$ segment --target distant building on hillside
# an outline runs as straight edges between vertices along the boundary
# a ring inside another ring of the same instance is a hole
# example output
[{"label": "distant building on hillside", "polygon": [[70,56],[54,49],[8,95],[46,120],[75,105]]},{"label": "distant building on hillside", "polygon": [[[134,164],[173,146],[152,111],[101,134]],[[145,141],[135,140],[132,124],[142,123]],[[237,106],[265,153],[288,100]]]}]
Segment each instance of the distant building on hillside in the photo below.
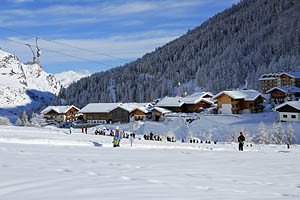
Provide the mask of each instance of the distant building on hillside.
[{"label": "distant building on hillside", "polygon": [[284,87],[293,86],[300,87],[300,72],[281,72],[283,73],[271,74],[265,74],[260,77],[261,86],[261,90],[264,94],[265,93],[272,88],[277,87]]},{"label": "distant building on hillside", "polygon": [[70,106],[49,106],[40,112],[42,113],[47,120],[52,120],[58,122],[72,122],[76,120],[77,120],[77,114],[79,110],[78,108],[72,105]]},{"label": "distant building on hillside", "polygon": [[232,114],[251,113],[262,112],[264,108],[263,104],[264,100],[264,98],[261,93],[255,90],[243,90],[239,91],[225,91],[221,92],[215,96],[213,98],[217,100],[218,108],[218,113],[221,114]]},{"label": "distant building on hillside", "polygon": [[275,107],[275,110],[279,113],[278,115],[279,121],[283,121],[288,122],[288,121],[293,122],[291,121],[297,122],[295,121],[300,121],[300,101],[290,101]]},{"label": "distant building on hillside", "polygon": [[290,86],[288,87],[276,87],[269,89],[271,90],[266,91],[267,94],[270,94],[270,97],[273,99],[275,103],[284,103],[286,98],[292,98],[287,100],[296,100],[300,99],[300,88],[294,86]]}]

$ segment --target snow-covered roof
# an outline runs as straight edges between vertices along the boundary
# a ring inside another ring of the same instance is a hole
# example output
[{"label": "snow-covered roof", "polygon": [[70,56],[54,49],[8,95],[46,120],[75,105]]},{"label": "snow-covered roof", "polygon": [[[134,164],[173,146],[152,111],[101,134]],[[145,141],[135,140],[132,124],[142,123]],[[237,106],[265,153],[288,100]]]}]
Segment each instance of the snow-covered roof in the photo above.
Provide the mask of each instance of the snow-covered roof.
[{"label": "snow-covered roof", "polygon": [[269,93],[276,89],[277,89],[285,93],[286,95],[288,92],[293,93],[300,93],[300,88],[294,86],[291,86],[287,87],[275,87],[270,89],[265,93]]},{"label": "snow-covered roof", "polygon": [[42,109],[41,114],[45,114],[52,110],[58,113],[59,114],[64,114],[69,110],[74,107],[75,109],[79,110],[78,108],[72,105],[68,105],[70,106],[49,106],[43,110]]},{"label": "snow-covered roof", "polygon": [[284,72],[280,74],[280,76],[284,74],[290,76],[294,78],[300,78],[300,72]]},{"label": "snow-covered roof", "polygon": [[275,77],[267,77],[263,78],[263,77],[258,79],[261,81],[264,80],[277,80],[279,78]]},{"label": "snow-covered roof", "polygon": [[179,97],[166,97],[164,98],[156,104],[156,106],[161,107],[181,107],[184,103],[184,101]]},{"label": "snow-covered roof", "polygon": [[300,101],[289,101],[287,102],[282,104],[276,107],[275,108],[276,111],[280,108],[285,106],[288,105],[300,111]]},{"label": "snow-covered roof", "polygon": [[206,102],[210,104],[213,104],[217,101],[212,98],[203,98],[200,100]]},{"label": "snow-covered roof", "polygon": [[132,111],[136,110],[136,109],[141,111],[142,112],[146,114],[150,112],[149,111],[147,108],[143,107],[138,107],[133,110]]},{"label": "snow-covered roof", "polygon": [[195,93],[191,95],[187,96],[183,98],[182,97],[182,101],[186,104],[195,104],[200,101],[205,97],[203,96],[207,96],[207,95],[211,97],[213,97],[213,94],[209,92],[202,92],[198,93]]},{"label": "snow-covered roof", "polygon": [[211,97],[215,96],[210,92],[196,92],[190,95],[186,96],[186,98],[198,98],[196,97],[201,98],[202,98],[207,95],[209,95]]},{"label": "snow-covered roof", "polygon": [[120,103],[91,103],[87,105],[78,112],[83,113],[108,113],[114,109],[120,106],[122,104]]},{"label": "snow-covered roof", "polygon": [[254,90],[242,90],[240,91],[223,91],[214,96],[213,99],[216,99],[223,94],[225,94],[229,96],[234,99],[244,99],[244,101],[253,101],[259,97],[259,96],[263,96],[258,91]]},{"label": "snow-covered roof", "polygon": [[155,107],[151,109],[151,111],[156,110],[163,114],[172,112],[170,110],[158,107]]}]

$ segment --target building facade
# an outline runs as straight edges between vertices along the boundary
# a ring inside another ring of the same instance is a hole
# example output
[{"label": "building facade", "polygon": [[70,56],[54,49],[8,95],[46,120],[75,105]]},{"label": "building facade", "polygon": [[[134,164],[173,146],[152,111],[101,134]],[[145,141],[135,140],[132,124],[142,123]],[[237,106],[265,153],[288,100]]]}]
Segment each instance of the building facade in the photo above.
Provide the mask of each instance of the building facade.
[{"label": "building facade", "polygon": [[76,107],[72,105],[70,106],[49,106],[42,111],[41,114],[43,114],[45,119],[46,118],[48,121],[63,122],[72,122],[77,120],[78,116],[77,114],[78,114],[79,109]]},{"label": "building facade", "polygon": [[299,122],[300,120],[300,101],[290,101],[276,107],[275,109],[278,113],[278,120],[284,122]]},{"label": "building facade", "polygon": [[272,88],[277,87],[284,87],[293,86],[300,87],[300,72],[281,72],[283,73],[271,74],[265,74],[260,77],[261,86],[261,90],[264,94],[265,93]]},{"label": "building facade", "polygon": [[254,90],[242,90],[240,91],[225,91],[221,92],[213,98],[217,100],[218,108],[218,113],[221,114],[234,114],[251,113],[262,112],[264,108],[263,104],[264,100],[263,96],[258,92]]}]

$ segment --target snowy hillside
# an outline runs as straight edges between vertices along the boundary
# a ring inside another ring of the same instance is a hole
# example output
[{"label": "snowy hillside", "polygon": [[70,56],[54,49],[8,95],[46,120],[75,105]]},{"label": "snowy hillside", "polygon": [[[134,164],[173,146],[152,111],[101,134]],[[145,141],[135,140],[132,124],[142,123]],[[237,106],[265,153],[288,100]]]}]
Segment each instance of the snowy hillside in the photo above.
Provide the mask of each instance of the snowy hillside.
[{"label": "snowy hillside", "polygon": [[36,107],[42,103],[48,102],[56,96],[61,88],[60,83],[56,79],[54,75],[47,73],[42,70],[39,73],[37,64],[28,64],[28,65],[20,63],[17,57],[9,53],[0,50],[0,111],[0,115],[7,115],[5,111],[19,107],[25,110],[34,107]]},{"label": "snowy hillside", "polygon": [[72,83],[77,81],[81,79],[82,78],[89,76],[91,74],[87,71],[82,71],[78,72],[70,71],[65,71],[67,72],[57,73],[59,74],[54,74],[56,78],[62,85],[62,86],[66,88],[67,87]]},{"label": "snowy hillside", "polygon": [[48,127],[42,128],[35,128],[0,126],[0,154],[1,158],[0,169],[0,199],[14,199],[31,200],[50,199],[63,200],[67,199],[78,200],[108,199],[113,200],[158,199],[171,200],[184,199],[195,200],[202,199],[207,200],[211,199],[246,200],[252,199],[259,200],[273,199],[280,200],[298,200],[300,196],[300,175],[299,171],[300,159],[300,145],[294,145],[289,149],[284,145],[255,145],[251,147],[246,147],[244,152],[237,152],[237,143],[203,144],[193,144],[177,142],[173,143],[165,141],[150,141],[135,139],[131,147],[128,139],[122,139],[120,148],[112,148],[112,137],[106,136],[92,135],[92,130],[88,130],[89,134],[82,134],[80,129],[74,129],[72,134],[67,134],[67,130]]}]

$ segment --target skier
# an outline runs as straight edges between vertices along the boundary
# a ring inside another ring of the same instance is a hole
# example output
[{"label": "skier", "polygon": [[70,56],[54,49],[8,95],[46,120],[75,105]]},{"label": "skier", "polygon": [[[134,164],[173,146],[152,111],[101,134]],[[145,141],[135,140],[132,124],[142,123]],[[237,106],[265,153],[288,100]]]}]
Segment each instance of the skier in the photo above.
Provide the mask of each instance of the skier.
[{"label": "skier", "polygon": [[243,147],[245,139],[244,134],[243,136],[243,132],[240,132],[240,136],[238,137],[239,147],[239,151],[243,151]]},{"label": "skier", "polygon": [[119,127],[116,127],[116,130],[114,136],[113,143],[113,147],[119,147],[120,145],[121,136],[121,132],[119,131]]},{"label": "skier", "polygon": [[88,130],[87,132],[87,127],[85,127],[85,132],[87,135]]},{"label": "skier", "polygon": [[69,128],[69,133],[72,134],[72,127]]}]

